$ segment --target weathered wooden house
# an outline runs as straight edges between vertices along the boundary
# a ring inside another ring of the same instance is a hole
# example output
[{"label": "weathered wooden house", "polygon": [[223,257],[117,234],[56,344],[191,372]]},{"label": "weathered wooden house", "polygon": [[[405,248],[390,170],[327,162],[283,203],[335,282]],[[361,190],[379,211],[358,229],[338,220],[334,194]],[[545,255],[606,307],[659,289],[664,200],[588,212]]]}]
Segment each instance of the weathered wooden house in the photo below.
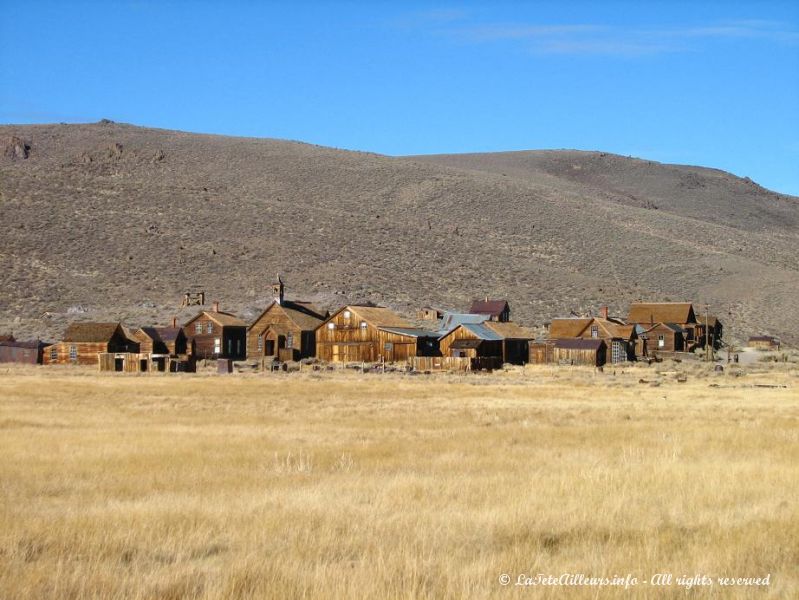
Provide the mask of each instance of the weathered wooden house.
[{"label": "weathered wooden house", "polygon": [[535,338],[535,333],[513,322],[499,322],[487,320],[483,324],[484,326],[498,334],[503,338],[503,362],[512,364],[521,365],[529,363],[529,345]]},{"label": "weathered wooden house", "polygon": [[376,306],[348,305],[341,308],[316,328],[316,357],[321,360],[331,362],[403,362],[415,356],[435,356],[438,352],[438,344],[437,335],[433,332],[413,327],[409,322],[388,308]]},{"label": "weathered wooden house", "polygon": [[183,330],[187,339],[187,345],[195,359],[211,359],[224,358],[234,360],[243,360],[246,356],[246,323],[236,316],[230,313],[219,311],[219,302],[214,302],[211,311],[203,310],[183,325]]},{"label": "weathered wooden house", "polygon": [[685,352],[686,348],[685,331],[679,325],[666,323],[657,323],[653,325],[635,325],[636,335],[636,355],[642,357],[649,357],[656,356],[657,352],[671,353],[674,352]]},{"label": "weathered wooden house", "polygon": [[417,311],[417,319],[422,320],[429,321],[436,320],[440,320],[444,314],[445,311],[429,306],[425,306]]},{"label": "weathered wooden house", "polygon": [[599,338],[559,338],[534,341],[530,346],[530,363],[535,364],[548,364],[594,366],[601,366],[606,363],[607,355],[607,346],[604,340]]},{"label": "weathered wooden house", "polygon": [[604,341],[607,354],[604,362],[611,363],[618,363],[635,360],[636,356],[635,342],[636,338],[635,327],[605,316],[607,314],[604,308],[601,317],[580,317],[553,319],[550,325],[548,338],[553,339],[599,339]]},{"label": "weathered wooden house", "polygon": [[684,351],[691,351],[697,348],[703,348],[705,344],[705,328],[703,319],[697,319],[692,303],[686,302],[664,302],[648,303],[638,302],[630,305],[627,323],[633,325],[652,326],[659,324],[673,325],[683,330],[683,341]]},{"label": "weathered wooden house", "polygon": [[700,318],[703,325],[707,319],[707,326],[708,342],[712,348],[719,350],[722,346],[723,330],[723,326],[720,320],[716,316],[710,315],[706,318]]},{"label": "weathered wooden house", "polygon": [[504,337],[488,327],[486,323],[461,323],[439,338],[439,346],[442,357],[459,357],[472,359],[472,369],[495,368],[501,367],[504,361]]},{"label": "weathered wooden house", "polygon": [[316,356],[316,330],[329,316],[329,312],[307,302],[285,300],[284,295],[285,287],[280,277],[273,286],[274,299],[247,329],[247,356],[248,360],[267,358],[277,358],[282,361],[297,360]]},{"label": "weathered wooden house", "polygon": [[502,322],[506,322],[510,320],[510,308],[507,300],[491,300],[486,298],[483,300],[474,300],[468,312],[474,314],[478,314],[487,316],[488,320]]},{"label": "weathered wooden house", "polygon": [[184,355],[189,354],[188,341],[183,328],[176,326],[168,327],[144,327],[140,328],[134,332],[133,338],[140,343],[140,353],[148,353],[173,356]]},{"label": "weathered wooden house", "polygon": [[762,335],[758,336],[751,336],[748,340],[748,346],[759,350],[774,351],[778,351],[780,348],[780,340],[773,336]]},{"label": "weathered wooden house", "polygon": [[64,364],[97,365],[99,353],[137,353],[139,348],[137,341],[127,338],[121,323],[76,322],[69,325],[61,341],[46,348],[43,354],[43,364]]},{"label": "weathered wooden house", "polygon": [[39,340],[27,341],[19,341],[14,339],[13,336],[7,336],[11,339],[0,340],[0,363],[42,364],[44,349],[49,345]]}]

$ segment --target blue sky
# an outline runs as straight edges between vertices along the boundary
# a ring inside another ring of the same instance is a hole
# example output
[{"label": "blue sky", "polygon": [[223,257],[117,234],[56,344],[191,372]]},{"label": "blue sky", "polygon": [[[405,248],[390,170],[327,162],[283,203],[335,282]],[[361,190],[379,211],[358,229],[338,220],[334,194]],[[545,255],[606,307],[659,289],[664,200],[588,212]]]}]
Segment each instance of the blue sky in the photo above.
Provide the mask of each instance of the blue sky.
[{"label": "blue sky", "polygon": [[0,0],[0,123],[89,122],[105,118],[142,125],[201,132],[294,139],[330,146],[396,155],[551,148],[595,149],[663,161],[721,168],[783,192],[799,195],[799,2],[517,2],[511,3],[315,2],[45,2]]}]

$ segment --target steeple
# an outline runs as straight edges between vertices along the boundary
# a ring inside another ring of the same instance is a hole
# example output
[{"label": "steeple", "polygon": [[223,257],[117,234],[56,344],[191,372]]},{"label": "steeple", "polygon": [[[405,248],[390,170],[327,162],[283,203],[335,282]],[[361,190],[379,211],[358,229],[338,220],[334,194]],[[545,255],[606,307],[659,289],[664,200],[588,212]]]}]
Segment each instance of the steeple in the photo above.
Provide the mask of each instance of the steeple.
[{"label": "steeple", "polygon": [[276,280],[273,284],[272,288],[274,299],[278,304],[282,305],[284,297],[284,285],[278,272]]}]

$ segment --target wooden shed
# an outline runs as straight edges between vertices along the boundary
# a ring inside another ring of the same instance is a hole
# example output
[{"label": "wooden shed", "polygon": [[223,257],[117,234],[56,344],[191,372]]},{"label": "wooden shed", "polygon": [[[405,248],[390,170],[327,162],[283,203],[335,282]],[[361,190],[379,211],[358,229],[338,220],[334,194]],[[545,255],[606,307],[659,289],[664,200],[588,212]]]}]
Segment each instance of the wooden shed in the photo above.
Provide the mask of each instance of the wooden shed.
[{"label": "wooden shed", "polygon": [[535,364],[549,364],[595,366],[601,366],[606,363],[607,351],[607,345],[603,339],[595,338],[584,339],[580,338],[561,338],[542,340],[533,342],[530,347],[530,363]]},{"label": "wooden shed", "polygon": [[210,359],[225,358],[235,360],[243,360],[246,356],[246,334],[247,328],[245,322],[233,314],[220,311],[218,302],[215,302],[211,311],[203,310],[183,325],[183,330],[188,342],[188,346],[194,358],[199,359]]},{"label": "wooden shed", "polygon": [[506,322],[510,320],[510,311],[509,302],[503,299],[495,300],[486,298],[483,300],[474,300],[468,312],[474,314],[485,315],[490,321]]},{"label": "wooden shed", "polygon": [[42,364],[43,359],[44,349],[49,345],[39,340],[27,341],[18,341],[9,335],[12,339],[0,340],[0,363]]},{"label": "wooden shed", "polygon": [[417,319],[426,321],[430,320],[434,320],[436,321],[441,319],[445,311],[429,306],[425,306],[417,311]]},{"label": "wooden shed", "polygon": [[277,283],[272,287],[275,297],[264,310],[247,329],[247,358],[251,360],[274,357],[284,360],[297,360],[308,357],[314,357],[316,353],[316,330],[329,316],[329,312],[317,307],[309,302],[285,300],[283,283],[278,276]]},{"label": "wooden shed", "polygon": [[751,336],[748,340],[748,346],[759,350],[776,351],[780,349],[780,340],[776,337],[765,335],[758,336]]},{"label": "wooden shed", "polygon": [[160,354],[174,356],[188,354],[188,341],[183,329],[177,326],[174,322],[172,327],[144,327],[140,328],[133,333],[133,338],[139,343],[140,353],[147,353]]},{"label": "wooden shed", "polygon": [[43,364],[65,364],[98,365],[98,353],[138,352],[139,346],[137,342],[127,337],[121,324],[115,323],[77,322],[69,325],[62,340],[48,347],[43,355]]},{"label": "wooden shed", "polygon": [[472,359],[472,368],[476,370],[483,368],[496,368],[501,367],[503,361],[503,337],[482,323],[462,323],[442,336],[439,340],[441,356],[457,358],[459,357]]},{"label": "wooden shed", "polygon": [[529,360],[529,345],[531,341],[535,339],[535,333],[532,331],[512,322],[497,322],[488,320],[483,323],[483,325],[498,334],[503,338],[503,361],[506,363],[521,365],[526,364]]},{"label": "wooden shed", "polygon": [[415,328],[402,317],[385,307],[356,305],[348,305],[341,308],[316,328],[316,357],[321,360],[331,362],[403,362],[415,356],[434,355],[438,350],[437,337],[434,332]]},{"label": "wooden shed", "polygon": [[600,339],[604,341],[607,355],[604,362],[611,363],[618,363],[635,360],[636,354],[635,340],[636,340],[635,326],[625,324],[616,319],[601,317],[577,317],[553,319],[549,329],[549,338],[554,340],[563,339]]}]

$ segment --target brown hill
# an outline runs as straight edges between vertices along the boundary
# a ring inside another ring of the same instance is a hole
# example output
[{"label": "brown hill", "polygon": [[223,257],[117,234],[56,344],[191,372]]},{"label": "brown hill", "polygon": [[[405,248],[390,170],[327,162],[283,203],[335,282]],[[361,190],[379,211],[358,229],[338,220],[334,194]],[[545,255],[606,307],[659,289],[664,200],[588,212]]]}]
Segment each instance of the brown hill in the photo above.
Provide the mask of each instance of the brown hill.
[{"label": "brown hill", "polygon": [[799,201],[717,170],[663,164],[598,153],[555,151],[395,158],[284,141],[189,134],[104,122],[88,125],[0,126],[0,212],[4,226],[0,251],[0,331],[54,338],[72,319],[123,319],[132,325],[168,323],[172,315],[189,316],[176,308],[184,290],[201,287],[224,308],[250,319],[268,302],[270,281],[279,270],[288,284],[288,296],[333,307],[345,302],[372,301],[406,311],[425,304],[465,309],[473,298],[487,295],[511,299],[514,318],[532,326],[572,311],[582,313],[606,303],[618,314],[634,299],[707,300],[733,336],[741,338],[753,332],[776,334],[796,344],[799,327]]}]

